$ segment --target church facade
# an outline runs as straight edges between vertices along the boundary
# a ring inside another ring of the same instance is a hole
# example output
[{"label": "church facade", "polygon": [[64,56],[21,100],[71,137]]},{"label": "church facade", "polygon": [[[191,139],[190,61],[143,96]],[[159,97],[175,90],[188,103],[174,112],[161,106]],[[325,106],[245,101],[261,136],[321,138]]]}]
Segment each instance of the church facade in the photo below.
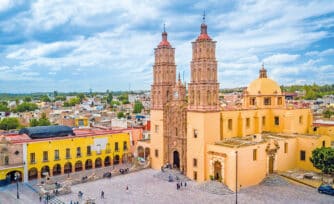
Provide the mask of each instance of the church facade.
[{"label": "church facade", "polygon": [[299,108],[286,103],[284,96],[278,84],[267,76],[267,71],[263,65],[259,72],[259,78],[251,82],[243,94],[243,102],[241,106],[229,107],[222,107],[219,101],[219,94],[218,69],[216,57],[216,42],[212,40],[207,31],[207,26],[204,21],[200,27],[200,34],[192,44],[191,78],[187,93],[185,85],[181,82],[180,77],[176,78],[175,50],[168,41],[166,32],[162,32],[162,40],[155,50],[155,62],[153,66],[153,83],[151,87],[151,138],[149,142],[151,153],[151,168],[158,169],[168,163],[179,169],[192,179],[200,182],[212,179],[219,180],[233,190],[257,184],[269,174],[296,168],[315,170],[309,159],[314,148],[324,146],[330,146],[330,137],[322,135],[318,135],[313,132],[312,125],[313,120],[311,111],[307,108]]}]

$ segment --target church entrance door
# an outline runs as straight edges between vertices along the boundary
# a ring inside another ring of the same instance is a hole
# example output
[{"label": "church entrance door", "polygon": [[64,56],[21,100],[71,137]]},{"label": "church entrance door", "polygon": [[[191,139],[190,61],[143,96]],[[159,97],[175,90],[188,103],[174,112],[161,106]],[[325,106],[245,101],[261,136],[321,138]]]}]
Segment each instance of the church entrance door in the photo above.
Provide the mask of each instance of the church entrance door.
[{"label": "church entrance door", "polygon": [[214,179],[220,181],[221,181],[222,177],[221,173],[222,171],[222,166],[220,162],[219,161],[215,161],[214,166]]},{"label": "church entrance door", "polygon": [[173,154],[173,167],[178,168],[180,168],[180,160],[178,151],[174,151]]},{"label": "church entrance door", "polygon": [[274,165],[274,156],[269,156],[269,173],[272,174],[273,173]]}]

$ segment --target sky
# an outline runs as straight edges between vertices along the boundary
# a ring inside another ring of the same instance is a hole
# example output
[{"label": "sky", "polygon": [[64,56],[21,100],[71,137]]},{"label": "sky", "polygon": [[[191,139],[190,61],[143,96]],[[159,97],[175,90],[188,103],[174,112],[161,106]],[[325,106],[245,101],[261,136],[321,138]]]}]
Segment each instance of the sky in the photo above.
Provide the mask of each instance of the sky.
[{"label": "sky", "polygon": [[190,80],[190,64],[192,51],[191,44],[199,35],[203,12],[205,10],[209,36],[216,41],[216,56],[218,63],[218,77],[221,88],[245,87],[258,76],[258,72],[263,62],[269,76],[281,85],[306,84],[334,84],[334,1],[290,0],[245,0],[241,1],[221,0],[192,1],[182,0],[124,0],[120,1],[92,0],[87,1],[69,0],[36,1],[24,0],[0,0],[0,93],[16,93],[49,92],[56,90],[61,92],[82,91],[149,90],[152,82],[152,67],[154,63],[154,49],[161,40],[161,33],[165,23],[169,41],[175,49],[177,70],[186,83]]}]

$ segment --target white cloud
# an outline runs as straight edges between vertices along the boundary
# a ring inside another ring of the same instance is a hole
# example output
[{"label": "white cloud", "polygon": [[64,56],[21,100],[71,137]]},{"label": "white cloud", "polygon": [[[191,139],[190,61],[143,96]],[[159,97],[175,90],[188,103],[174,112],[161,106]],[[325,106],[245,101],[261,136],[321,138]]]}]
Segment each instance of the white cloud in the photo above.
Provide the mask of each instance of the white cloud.
[{"label": "white cloud", "polygon": [[322,57],[332,55],[334,55],[334,49],[332,48],[329,49],[321,51],[314,51],[308,52],[304,55],[309,56],[317,56]]},{"label": "white cloud", "polygon": [[297,60],[300,56],[300,55],[283,54],[276,54],[272,55],[262,60],[266,64],[274,65],[272,64],[281,64],[293,62]]}]

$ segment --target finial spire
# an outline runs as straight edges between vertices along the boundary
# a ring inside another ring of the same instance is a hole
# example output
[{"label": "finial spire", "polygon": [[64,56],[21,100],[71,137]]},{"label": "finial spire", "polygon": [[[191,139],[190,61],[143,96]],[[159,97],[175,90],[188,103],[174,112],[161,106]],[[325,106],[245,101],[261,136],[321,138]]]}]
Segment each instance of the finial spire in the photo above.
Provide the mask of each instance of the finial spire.
[{"label": "finial spire", "polygon": [[259,77],[260,78],[267,78],[267,71],[264,67],[264,63],[262,63],[262,67],[259,72],[260,72]]},{"label": "finial spire", "polygon": [[180,71],[178,74],[178,81],[181,82],[180,75]]},{"label": "finial spire", "polygon": [[163,25],[163,32],[166,32],[165,26],[165,22]]}]

